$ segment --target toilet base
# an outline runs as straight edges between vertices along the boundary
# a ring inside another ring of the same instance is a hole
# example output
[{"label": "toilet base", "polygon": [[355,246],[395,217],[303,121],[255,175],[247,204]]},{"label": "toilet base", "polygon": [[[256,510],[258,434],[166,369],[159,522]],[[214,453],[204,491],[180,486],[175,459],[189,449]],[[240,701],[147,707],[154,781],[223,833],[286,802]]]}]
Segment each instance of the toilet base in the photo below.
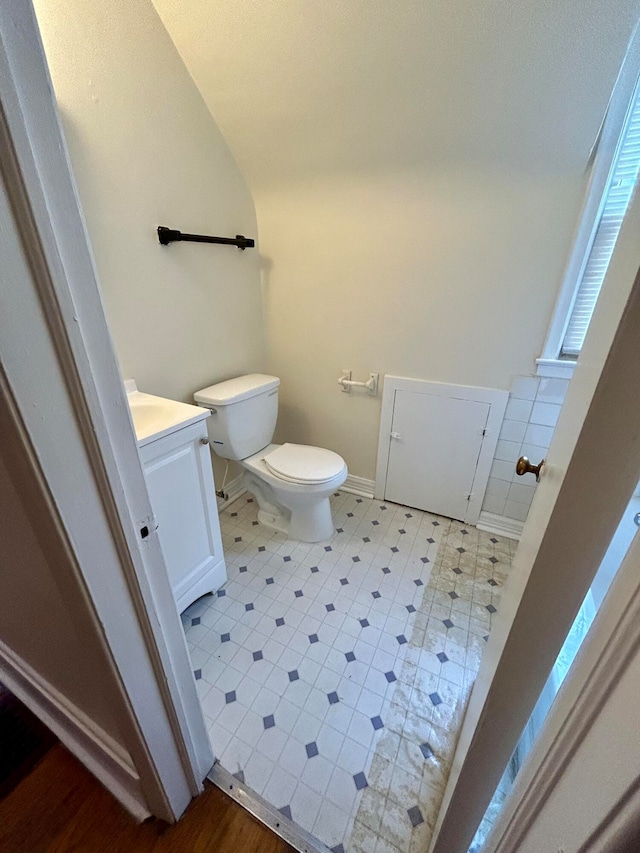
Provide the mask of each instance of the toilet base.
[{"label": "toilet base", "polygon": [[286,535],[289,539],[312,543],[328,540],[335,534],[330,502],[330,495],[333,491],[333,486],[327,495],[307,494],[283,495],[282,498],[293,505],[288,507],[277,501],[274,491],[267,483],[251,471],[245,471],[243,481],[245,486],[255,497],[259,507],[258,522],[271,529]]}]

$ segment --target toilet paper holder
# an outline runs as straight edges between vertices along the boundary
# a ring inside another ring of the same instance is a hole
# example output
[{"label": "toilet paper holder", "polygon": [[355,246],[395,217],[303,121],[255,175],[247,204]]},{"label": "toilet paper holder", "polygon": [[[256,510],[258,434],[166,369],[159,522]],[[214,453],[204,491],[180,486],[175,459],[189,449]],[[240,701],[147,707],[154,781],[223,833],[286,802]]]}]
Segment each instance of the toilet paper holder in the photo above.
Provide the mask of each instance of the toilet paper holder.
[{"label": "toilet paper holder", "polygon": [[350,393],[352,387],[360,387],[364,388],[373,396],[377,396],[379,373],[369,372],[369,379],[365,381],[360,381],[352,380],[352,371],[348,369],[343,369],[342,374],[338,380],[338,384],[342,386],[342,391],[346,393]]}]

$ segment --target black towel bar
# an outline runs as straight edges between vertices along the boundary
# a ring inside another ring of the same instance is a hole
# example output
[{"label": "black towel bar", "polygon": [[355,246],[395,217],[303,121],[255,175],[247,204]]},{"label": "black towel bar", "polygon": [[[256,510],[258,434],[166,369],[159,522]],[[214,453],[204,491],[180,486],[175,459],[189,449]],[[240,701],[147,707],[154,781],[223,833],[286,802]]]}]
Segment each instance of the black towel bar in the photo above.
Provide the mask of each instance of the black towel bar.
[{"label": "black towel bar", "polygon": [[230,245],[234,245],[243,250],[247,248],[251,248],[255,246],[255,240],[237,234],[235,238],[230,238],[200,235],[183,233],[178,230],[172,229],[162,226],[158,226],[157,230],[159,241],[162,245],[167,245],[173,242],[184,241],[204,243],[213,243]]}]

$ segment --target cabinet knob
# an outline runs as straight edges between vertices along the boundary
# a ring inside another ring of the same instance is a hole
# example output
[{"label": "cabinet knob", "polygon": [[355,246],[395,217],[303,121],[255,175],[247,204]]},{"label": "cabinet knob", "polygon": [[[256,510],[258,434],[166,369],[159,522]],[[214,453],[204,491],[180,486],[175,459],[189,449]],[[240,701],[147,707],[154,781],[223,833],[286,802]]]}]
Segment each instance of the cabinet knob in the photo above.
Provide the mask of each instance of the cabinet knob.
[{"label": "cabinet knob", "polygon": [[202,437],[204,438],[200,438],[200,444],[205,445],[209,445],[209,439],[206,437]]}]

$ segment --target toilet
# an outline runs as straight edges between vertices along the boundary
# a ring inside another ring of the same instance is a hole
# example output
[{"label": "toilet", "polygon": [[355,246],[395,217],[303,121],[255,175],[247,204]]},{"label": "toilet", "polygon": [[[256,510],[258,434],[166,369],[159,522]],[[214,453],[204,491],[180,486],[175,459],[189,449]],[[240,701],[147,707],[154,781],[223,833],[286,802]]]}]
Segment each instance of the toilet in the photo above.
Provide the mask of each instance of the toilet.
[{"label": "toilet", "polygon": [[258,505],[258,522],[285,535],[290,539],[307,542],[316,542],[328,539],[335,533],[329,498],[346,480],[348,469],[342,457],[332,451],[317,447],[287,443],[280,445],[272,443],[277,419],[279,378],[262,374],[250,374],[212,385],[197,392],[193,397],[199,406],[209,409],[208,430],[212,449],[220,457],[238,462],[244,469],[243,484],[256,498]]}]

